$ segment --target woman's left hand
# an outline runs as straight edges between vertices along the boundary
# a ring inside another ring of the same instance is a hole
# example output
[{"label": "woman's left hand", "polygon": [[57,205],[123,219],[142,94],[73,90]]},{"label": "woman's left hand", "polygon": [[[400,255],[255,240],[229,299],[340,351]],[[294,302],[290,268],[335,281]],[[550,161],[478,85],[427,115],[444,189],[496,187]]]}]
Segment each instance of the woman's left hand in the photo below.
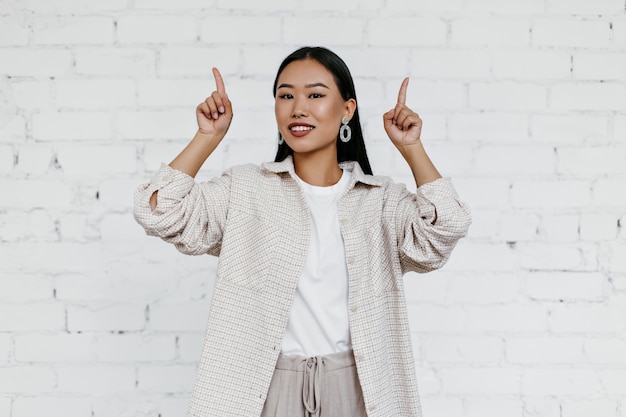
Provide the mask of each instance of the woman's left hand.
[{"label": "woman's left hand", "polygon": [[397,103],[395,107],[383,115],[384,128],[392,142],[401,152],[403,147],[412,145],[421,144],[420,135],[421,137],[422,121],[418,114],[406,106],[406,95],[409,79],[407,76],[403,81],[399,91]]}]

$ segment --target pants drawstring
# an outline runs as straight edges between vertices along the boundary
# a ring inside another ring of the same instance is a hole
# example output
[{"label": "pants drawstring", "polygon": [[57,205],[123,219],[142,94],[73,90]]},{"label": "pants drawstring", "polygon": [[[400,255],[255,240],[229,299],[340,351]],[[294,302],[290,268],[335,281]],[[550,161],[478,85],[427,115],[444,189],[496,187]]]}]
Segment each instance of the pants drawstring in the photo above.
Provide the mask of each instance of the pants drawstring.
[{"label": "pants drawstring", "polygon": [[320,356],[308,358],[305,368],[303,389],[302,393],[303,397],[302,397],[305,408],[305,417],[319,417],[320,409],[320,394],[322,373],[319,368],[324,365],[324,359]]}]

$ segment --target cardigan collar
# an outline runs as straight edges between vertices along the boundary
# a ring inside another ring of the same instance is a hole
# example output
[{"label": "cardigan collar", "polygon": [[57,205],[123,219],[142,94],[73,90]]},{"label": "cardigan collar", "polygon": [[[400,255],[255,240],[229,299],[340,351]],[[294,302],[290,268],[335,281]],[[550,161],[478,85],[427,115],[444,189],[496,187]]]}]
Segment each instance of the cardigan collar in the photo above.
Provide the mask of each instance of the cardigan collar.
[{"label": "cardigan collar", "polygon": [[[384,178],[365,174],[362,170],[358,162],[354,161],[346,161],[338,164],[341,169],[346,169],[352,172],[353,183],[359,182],[373,186],[382,186],[384,182]],[[279,173],[286,172],[291,174],[295,174],[292,155],[288,155],[282,162],[266,162],[262,164],[262,167],[267,170],[274,173]]]}]

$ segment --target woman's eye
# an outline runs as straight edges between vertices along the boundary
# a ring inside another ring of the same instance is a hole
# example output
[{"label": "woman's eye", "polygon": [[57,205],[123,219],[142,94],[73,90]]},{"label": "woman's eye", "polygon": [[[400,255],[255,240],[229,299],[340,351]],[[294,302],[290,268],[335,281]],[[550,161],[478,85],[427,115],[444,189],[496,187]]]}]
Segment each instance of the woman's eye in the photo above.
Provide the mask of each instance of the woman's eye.
[{"label": "woman's eye", "polygon": [[318,93],[313,93],[309,96],[312,98],[319,98],[323,97],[323,95]]},{"label": "woman's eye", "polygon": [[291,99],[293,96],[290,94],[282,94],[284,95],[279,95],[279,98],[284,99]]}]

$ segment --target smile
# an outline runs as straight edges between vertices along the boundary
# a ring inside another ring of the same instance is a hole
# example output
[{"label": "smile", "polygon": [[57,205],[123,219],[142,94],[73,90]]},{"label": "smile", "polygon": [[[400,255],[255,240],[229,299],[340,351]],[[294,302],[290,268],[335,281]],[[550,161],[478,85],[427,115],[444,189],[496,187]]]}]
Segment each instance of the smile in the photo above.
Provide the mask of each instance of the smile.
[{"label": "smile", "polygon": [[313,129],[314,128],[313,126],[309,126],[297,125],[298,126],[293,126],[289,128],[292,131],[300,132],[301,131],[308,131]]}]

